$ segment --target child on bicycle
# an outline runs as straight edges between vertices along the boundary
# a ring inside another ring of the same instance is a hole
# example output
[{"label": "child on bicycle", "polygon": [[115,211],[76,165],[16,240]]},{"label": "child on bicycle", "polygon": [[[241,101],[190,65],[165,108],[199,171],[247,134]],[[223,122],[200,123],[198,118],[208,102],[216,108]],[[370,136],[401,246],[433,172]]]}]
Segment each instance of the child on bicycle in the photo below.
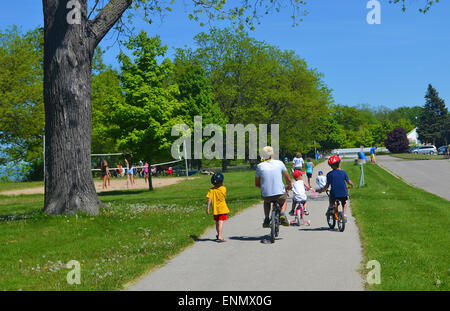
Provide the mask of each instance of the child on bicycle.
[{"label": "child on bicycle", "polygon": [[327,175],[327,180],[326,185],[321,189],[316,190],[320,193],[328,190],[329,186],[331,186],[331,189],[329,197],[329,210],[332,209],[336,201],[340,201],[343,207],[344,217],[344,221],[347,221],[346,211],[347,205],[348,196],[348,192],[346,183],[353,187],[353,184],[345,171],[340,169],[340,163],[341,159],[337,155],[329,157],[328,163],[332,169]]},{"label": "child on bicycle", "polygon": [[305,215],[309,215],[309,213],[306,209],[307,205],[307,198],[306,191],[312,189],[303,181],[301,176],[306,173],[298,170],[293,171],[293,177],[295,180],[292,184],[293,196],[292,205],[292,209],[289,214],[292,216],[294,215],[296,206],[299,204],[303,204],[303,207]]},{"label": "child on bicycle", "polygon": [[210,215],[210,206],[212,203],[214,219],[216,222],[216,228],[217,234],[216,236],[217,242],[223,242],[227,241],[223,239],[222,230],[223,232],[223,221],[228,220],[228,213],[230,212],[225,201],[226,197],[226,188],[223,184],[224,176],[222,173],[215,173],[211,178],[211,182],[214,186],[210,189],[206,196],[208,199],[206,214]]}]

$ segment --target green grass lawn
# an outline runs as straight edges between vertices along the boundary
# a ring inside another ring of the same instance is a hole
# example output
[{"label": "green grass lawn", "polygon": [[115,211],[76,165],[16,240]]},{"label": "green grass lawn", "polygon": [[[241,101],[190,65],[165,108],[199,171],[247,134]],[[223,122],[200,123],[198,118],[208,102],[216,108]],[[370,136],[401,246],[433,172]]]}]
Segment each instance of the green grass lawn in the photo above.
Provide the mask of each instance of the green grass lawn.
[{"label": "green grass lawn", "polygon": [[[0,196],[0,290],[113,290],[122,289],[124,285],[165,262],[185,248],[194,243],[194,240],[215,224],[211,216],[205,214],[206,200],[205,196],[210,186],[210,176],[200,176],[197,180],[182,181],[177,184],[156,189],[151,192],[144,190],[135,190],[100,193],[100,199],[107,204],[107,208],[101,210],[101,215],[93,217],[84,215],[68,216],[47,216],[42,213],[43,195]],[[227,202],[231,211],[230,216],[260,201],[259,191],[254,185],[254,171],[238,171],[225,174],[225,185],[228,189]],[[69,271],[64,265],[71,260],[78,260],[81,265],[81,285],[69,285],[66,280],[66,276]],[[212,241],[210,247],[216,247]]]},{"label": "green grass lawn", "polygon": [[[377,260],[381,265],[381,285],[367,285],[369,290],[450,290],[449,278],[450,270],[450,237],[449,233],[450,219],[450,202],[435,195],[408,185],[388,173],[376,165],[368,164],[364,166],[366,187],[350,189],[352,212],[358,224],[365,257],[364,264],[371,260]],[[344,163],[343,168],[351,176],[359,176],[353,180],[354,185],[359,185],[360,167],[349,163]],[[362,274],[364,279],[368,271],[363,269]],[[440,285],[436,286],[439,279]]]},{"label": "green grass lawn", "polygon": [[437,160],[446,159],[449,157],[442,155],[434,155],[416,154],[403,153],[401,154],[388,154],[391,156],[407,160]]}]

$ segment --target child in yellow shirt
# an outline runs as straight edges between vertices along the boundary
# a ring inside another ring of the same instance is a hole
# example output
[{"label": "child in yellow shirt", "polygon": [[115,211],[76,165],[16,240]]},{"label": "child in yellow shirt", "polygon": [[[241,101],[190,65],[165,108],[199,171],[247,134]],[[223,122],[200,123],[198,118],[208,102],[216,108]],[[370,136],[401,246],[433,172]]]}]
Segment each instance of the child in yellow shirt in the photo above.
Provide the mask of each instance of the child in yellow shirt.
[{"label": "child in yellow shirt", "polygon": [[208,198],[207,209],[206,211],[209,216],[210,212],[210,206],[212,203],[214,219],[216,222],[216,227],[217,233],[216,237],[218,242],[223,242],[227,241],[223,239],[222,230],[223,232],[223,221],[228,219],[228,213],[230,212],[225,201],[226,197],[226,188],[223,184],[224,176],[222,173],[216,173],[211,177],[211,182],[214,186],[209,191],[206,196]]}]

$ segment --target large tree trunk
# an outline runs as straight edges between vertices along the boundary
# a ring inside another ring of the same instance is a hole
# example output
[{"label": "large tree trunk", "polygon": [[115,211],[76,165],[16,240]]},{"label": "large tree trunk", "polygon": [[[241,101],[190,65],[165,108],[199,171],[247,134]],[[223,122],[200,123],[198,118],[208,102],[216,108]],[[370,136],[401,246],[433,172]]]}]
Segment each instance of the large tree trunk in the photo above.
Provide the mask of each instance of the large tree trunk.
[{"label": "large tree trunk", "polygon": [[72,214],[78,211],[83,211],[89,214],[97,214],[100,202],[97,196],[90,168],[91,128],[91,62],[94,49],[88,33],[87,23],[83,21],[79,24],[68,25],[66,18],[68,11],[66,7],[67,1],[51,1],[53,5],[46,5],[44,0],[44,92],[45,114],[45,202],[44,211],[49,214]]},{"label": "large tree trunk", "polygon": [[[87,0],[77,0],[68,2],[67,0],[43,0],[44,24],[44,92],[45,114],[45,194],[44,211],[49,214],[72,214],[78,211],[82,211],[91,214],[97,214],[101,203],[97,196],[90,168],[91,130],[91,64],[94,51],[99,42],[117,21],[131,4],[132,0],[111,0],[91,22],[87,17]],[[80,13],[78,20],[69,22],[68,13],[73,11],[75,5]]]}]

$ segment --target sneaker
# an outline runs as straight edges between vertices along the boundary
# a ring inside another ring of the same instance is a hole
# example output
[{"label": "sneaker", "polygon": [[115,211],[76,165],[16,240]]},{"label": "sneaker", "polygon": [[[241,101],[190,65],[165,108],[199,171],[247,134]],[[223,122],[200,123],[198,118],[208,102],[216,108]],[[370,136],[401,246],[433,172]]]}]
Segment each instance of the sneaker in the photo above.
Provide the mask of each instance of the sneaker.
[{"label": "sneaker", "polygon": [[344,223],[348,222],[347,221],[347,216],[348,215],[344,214]]},{"label": "sneaker", "polygon": [[263,228],[269,228],[270,226],[270,220],[269,218],[265,218],[263,224]]},{"label": "sneaker", "polygon": [[333,208],[331,205],[326,212],[327,217],[328,215],[332,215],[334,213]]},{"label": "sneaker", "polygon": [[293,216],[294,214],[294,210],[291,210],[289,213],[290,216]]},{"label": "sneaker", "polygon": [[285,226],[289,226],[289,223],[287,219],[286,215],[282,215],[284,214],[280,215],[280,219],[281,225]]},{"label": "sneaker", "polygon": [[309,211],[305,209],[304,212],[305,215],[309,215]]},{"label": "sneaker", "polygon": [[309,226],[311,225],[311,221],[309,219],[307,222],[308,227]]}]

